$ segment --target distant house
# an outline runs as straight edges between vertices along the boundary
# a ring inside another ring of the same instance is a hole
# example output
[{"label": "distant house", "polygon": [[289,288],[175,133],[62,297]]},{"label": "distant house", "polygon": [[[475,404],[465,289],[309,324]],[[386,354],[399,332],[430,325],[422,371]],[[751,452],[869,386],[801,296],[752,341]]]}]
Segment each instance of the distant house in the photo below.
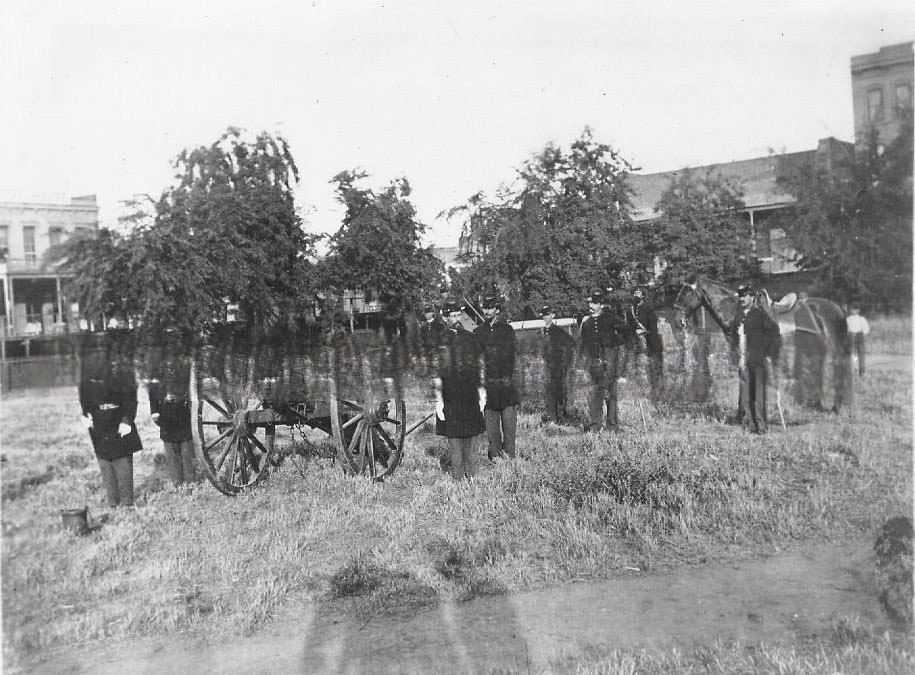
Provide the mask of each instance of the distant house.
[{"label": "distant house", "polygon": [[60,200],[46,202],[30,201],[0,201],[0,282],[2,286],[0,297],[0,332],[4,340],[50,335],[63,332],[70,313],[69,301],[64,297],[61,286],[61,278],[53,268],[45,268],[43,258],[48,249],[64,241],[78,231],[98,229],[98,207],[95,195],[72,197],[67,203]]},{"label": "distant house", "polygon": [[[780,189],[777,183],[778,177],[794,168],[807,163],[814,163],[827,169],[852,160],[855,145],[833,138],[819,140],[817,149],[755,158],[746,160],[692,167],[690,171],[698,177],[710,171],[734,183],[742,190],[745,207],[743,214],[747,221],[756,252],[764,273],[773,275],[797,272],[798,268],[792,262],[794,253],[784,231],[771,225],[771,217],[780,210],[790,206],[794,198]],[[661,196],[680,171],[668,171],[651,174],[634,174],[630,176],[630,184],[633,190],[632,217],[636,222],[655,220],[661,215],[655,208]]]}]

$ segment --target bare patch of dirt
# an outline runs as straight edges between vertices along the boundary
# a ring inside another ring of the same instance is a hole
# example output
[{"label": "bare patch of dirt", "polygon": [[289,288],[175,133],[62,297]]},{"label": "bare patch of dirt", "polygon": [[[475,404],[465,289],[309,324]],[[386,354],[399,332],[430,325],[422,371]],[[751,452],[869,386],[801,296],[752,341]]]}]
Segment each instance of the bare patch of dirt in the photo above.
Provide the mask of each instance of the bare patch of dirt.
[{"label": "bare patch of dirt", "polygon": [[874,556],[871,541],[805,547],[761,560],[684,569],[674,574],[570,585],[549,589],[484,597],[466,602],[440,604],[408,614],[375,616],[364,622],[310,609],[275,622],[252,637],[207,645],[189,636],[93,646],[45,656],[41,662],[29,664],[28,672],[385,672],[488,671],[502,667],[542,673],[553,659],[598,648],[689,646],[709,644],[717,640],[777,644],[816,639],[827,634],[837,617],[856,616],[880,628],[891,626],[882,609],[874,581]]}]

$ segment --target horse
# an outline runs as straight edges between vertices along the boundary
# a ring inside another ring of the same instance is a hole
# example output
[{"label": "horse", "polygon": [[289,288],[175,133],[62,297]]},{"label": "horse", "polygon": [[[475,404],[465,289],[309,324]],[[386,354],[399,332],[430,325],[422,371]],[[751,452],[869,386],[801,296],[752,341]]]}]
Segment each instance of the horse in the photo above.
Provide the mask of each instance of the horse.
[{"label": "horse", "polygon": [[[778,322],[785,347],[782,368],[783,372],[792,374],[794,381],[794,392],[797,402],[808,407],[825,408],[825,401],[831,399],[831,408],[834,413],[852,400],[852,356],[848,337],[845,311],[833,301],[816,297],[798,297],[791,292],[778,302],[772,302],[763,290],[757,296],[757,303]],[[674,305],[689,317],[695,317],[700,308],[706,310],[734,347],[732,330],[739,308],[736,290],[724,284],[705,278],[700,278],[693,284],[683,284]],[[793,345],[785,338],[793,334]]]}]

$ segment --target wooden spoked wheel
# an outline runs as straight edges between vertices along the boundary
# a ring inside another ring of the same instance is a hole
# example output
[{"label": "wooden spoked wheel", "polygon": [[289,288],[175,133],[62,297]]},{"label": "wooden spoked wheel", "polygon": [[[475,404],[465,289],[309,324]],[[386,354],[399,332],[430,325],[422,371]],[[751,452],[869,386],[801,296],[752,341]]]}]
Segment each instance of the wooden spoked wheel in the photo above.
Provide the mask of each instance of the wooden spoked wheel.
[{"label": "wooden spoked wheel", "polygon": [[362,403],[332,398],[329,402],[332,433],[344,470],[349,474],[369,476],[373,481],[380,481],[394,472],[401,461],[406,430],[406,406],[402,399],[389,399],[367,403]]},{"label": "wooden spoked wheel", "polygon": [[233,496],[242,490],[257,484],[267,475],[273,452],[276,425],[269,422],[273,412],[264,409],[263,402],[242,388],[233,389],[222,385],[214,378],[202,377],[197,387],[197,425],[198,437],[195,445],[198,461],[209,481],[222,493]]}]

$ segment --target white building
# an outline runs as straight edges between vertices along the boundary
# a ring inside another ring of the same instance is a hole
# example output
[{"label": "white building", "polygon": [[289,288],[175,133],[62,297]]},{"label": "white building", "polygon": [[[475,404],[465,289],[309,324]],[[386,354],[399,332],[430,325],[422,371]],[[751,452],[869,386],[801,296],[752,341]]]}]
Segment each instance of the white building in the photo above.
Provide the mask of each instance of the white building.
[{"label": "white building", "polygon": [[53,334],[63,332],[68,313],[67,302],[62,292],[61,278],[54,269],[43,264],[46,251],[78,231],[98,228],[98,207],[95,195],[72,197],[68,203],[46,203],[26,201],[0,201],[0,282],[2,286],[0,297],[0,334],[4,339]]}]

